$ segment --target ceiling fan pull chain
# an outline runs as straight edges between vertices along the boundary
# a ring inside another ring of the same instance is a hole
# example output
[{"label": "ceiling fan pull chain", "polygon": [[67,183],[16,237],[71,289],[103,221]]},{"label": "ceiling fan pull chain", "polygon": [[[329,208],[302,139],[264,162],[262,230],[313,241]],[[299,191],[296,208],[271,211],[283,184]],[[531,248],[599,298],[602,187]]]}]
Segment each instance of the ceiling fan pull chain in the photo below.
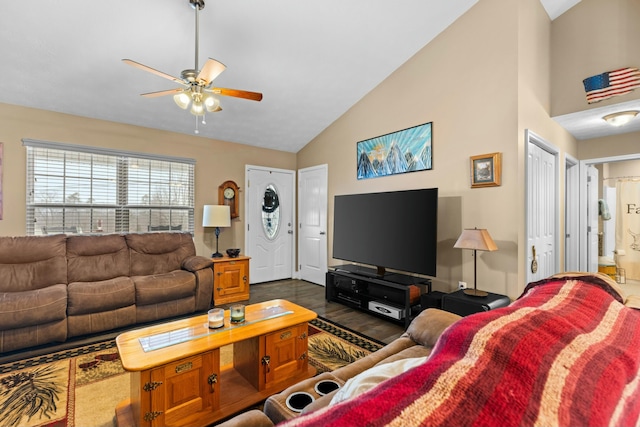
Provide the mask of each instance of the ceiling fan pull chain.
[{"label": "ceiling fan pull chain", "polygon": [[195,134],[199,134],[198,125],[198,118],[199,117],[195,116],[195,128],[194,132]]}]

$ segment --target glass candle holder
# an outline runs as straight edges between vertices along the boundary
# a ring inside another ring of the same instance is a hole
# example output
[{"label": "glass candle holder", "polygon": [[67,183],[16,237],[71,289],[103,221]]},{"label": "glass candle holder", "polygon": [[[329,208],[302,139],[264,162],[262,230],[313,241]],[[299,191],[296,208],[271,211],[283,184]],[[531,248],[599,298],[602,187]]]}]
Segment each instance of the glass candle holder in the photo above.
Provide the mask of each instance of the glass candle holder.
[{"label": "glass candle holder", "polygon": [[231,323],[237,323],[244,322],[245,320],[245,306],[241,304],[234,304],[230,306],[230,315]]},{"label": "glass candle holder", "polygon": [[224,326],[224,309],[220,308],[213,308],[208,311],[208,327],[212,329],[219,328]]}]

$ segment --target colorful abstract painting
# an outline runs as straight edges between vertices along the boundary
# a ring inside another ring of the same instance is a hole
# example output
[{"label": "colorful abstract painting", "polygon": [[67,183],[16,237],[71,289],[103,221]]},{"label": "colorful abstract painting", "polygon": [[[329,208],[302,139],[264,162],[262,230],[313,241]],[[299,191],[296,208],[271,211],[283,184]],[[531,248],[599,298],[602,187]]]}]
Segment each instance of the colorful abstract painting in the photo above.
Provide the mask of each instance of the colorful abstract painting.
[{"label": "colorful abstract painting", "polygon": [[357,143],[357,180],[432,169],[432,122],[424,124],[365,140]]}]

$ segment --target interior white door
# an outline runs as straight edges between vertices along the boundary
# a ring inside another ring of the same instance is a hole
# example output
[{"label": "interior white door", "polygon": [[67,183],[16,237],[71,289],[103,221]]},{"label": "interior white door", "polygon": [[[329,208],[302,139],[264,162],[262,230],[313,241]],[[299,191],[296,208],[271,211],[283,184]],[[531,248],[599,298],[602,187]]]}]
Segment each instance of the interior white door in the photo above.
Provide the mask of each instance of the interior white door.
[{"label": "interior white door", "polygon": [[579,271],[579,216],[578,212],[579,204],[579,168],[577,160],[567,158],[565,165],[566,169],[565,174],[565,266],[564,271]]},{"label": "interior white door", "polygon": [[556,197],[557,185],[556,155],[546,150],[541,146],[536,144],[530,140],[528,144],[527,185],[527,207],[528,211],[527,220],[527,282],[540,280],[557,272],[556,250],[557,208]]},{"label": "interior white door", "polygon": [[265,168],[254,166],[246,166],[246,205],[247,227],[245,235],[245,241],[246,253],[251,257],[250,266],[251,283],[258,283],[289,278],[293,277],[293,246],[295,239],[294,215],[295,197],[294,189],[295,179],[295,171]]},{"label": "interior white door", "polygon": [[298,247],[299,275],[300,279],[325,286],[327,266],[327,190],[328,168],[327,164],[298,170],[298,221],[299,225],[298,236]]},{"label": "interior white door", "polygon": [[587,166],[587,272],[598,272],[598,233],[599,229],[598,218],[599,209],[598,202],[598,169],[591,165]]}]

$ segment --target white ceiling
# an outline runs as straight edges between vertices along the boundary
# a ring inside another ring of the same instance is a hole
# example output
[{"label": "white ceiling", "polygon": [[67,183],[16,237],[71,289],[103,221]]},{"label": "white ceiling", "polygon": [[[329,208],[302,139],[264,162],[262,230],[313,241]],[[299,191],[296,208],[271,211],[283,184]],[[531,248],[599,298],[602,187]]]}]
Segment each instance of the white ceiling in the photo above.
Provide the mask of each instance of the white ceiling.
[{"label": "white ceiling", "polygon": [[[292,152],[297,152],[473,5],[478,0],[206,0],[205,8],[200,13],[200,67],[210,56],[222,62],[228,67],[215,81],[215,86],[263,92],[262,102],[226,97],[221,97],[223,112],[206,115],[207,125],[199,125],[199,136]],[[90,2],[86,0],[1,0],[0,5],[0,102],[194,135],[195,117],[175,105],[171,97],[143,98],[138,94],[178,87],[175,83],[124,64],[121,59],[128,58],[174,76],[195,65],[195,13],[188,0],[115,0]],[[541,0],[549,16],[554,19],[581,0]],[[582,123],[580,118],[568,117],[566,123]]]}]

